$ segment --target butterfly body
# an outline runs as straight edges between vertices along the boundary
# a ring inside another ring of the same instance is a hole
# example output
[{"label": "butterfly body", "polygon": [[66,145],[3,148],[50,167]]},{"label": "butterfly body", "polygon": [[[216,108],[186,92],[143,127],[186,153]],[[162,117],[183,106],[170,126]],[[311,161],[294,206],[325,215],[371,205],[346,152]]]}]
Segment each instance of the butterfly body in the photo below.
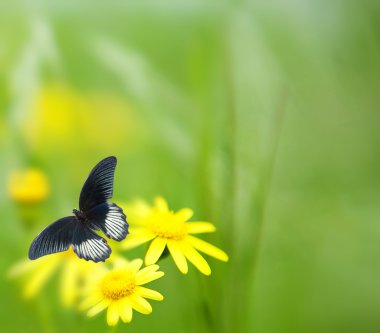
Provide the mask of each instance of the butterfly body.
[{"label": "butterfly body", "polygon": [[128,225],[126,221],[126,216],[121,208],[115,204],[107,201],[113,196],[113,183],[114,173],[117,161],[115,157],[112,156],[104,159],[95,166],[88,177],[81,191],[79,202],[79,209],[73,209],[74,216],[65,217],[60,219],[46,227],[34,240],[31,245],[29,251],[29,258],[33,260],[49,254],[65,251],[71,246],[78,257],[96,262],[100,261],[104,261],[111,255],[111,250],[106,240],[96,233],[95,231],[101,230],[108,238],[120,241],[124,239],[128,233]]},{"label": "butterfly body", "polygon": [[73,208],[73,213],[78,220],[78,221],[83,222],[86,220],[86,216],[85,213],[81,212],[80,210],[74,209]]}]

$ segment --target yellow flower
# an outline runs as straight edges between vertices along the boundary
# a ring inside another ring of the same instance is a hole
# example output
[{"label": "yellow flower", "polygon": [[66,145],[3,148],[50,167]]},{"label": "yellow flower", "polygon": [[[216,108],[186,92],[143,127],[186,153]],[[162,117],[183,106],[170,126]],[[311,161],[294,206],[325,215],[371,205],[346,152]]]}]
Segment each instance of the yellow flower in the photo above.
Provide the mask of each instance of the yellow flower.
[{"label": "yellow flower", "polygon": [[80,291],[80,286],[86,275],[90,273],[96,267],[95,263],[82,260],[77,257],[71,248],[67,251],[46,256],[34,261],[26,260],[20,262],[14,265],[10,270],[8,274],[10,278],[25,278],[25,283],[23,289],[23,295],[26,299],[30,299],[34,297],[38,294],[49,279],[57,270],[61,268],[60,285],[60,294],[63,305],[68,306],[73,305],[78,298]]},{"label": "yellow flower", "polygon": [[130,262],[120,259],[116,261],[112,270],[107,269],[105,266],[101,266],[88,282],[88,286],[86,289],[86,297],[81,305],[82,309],[88,309],[87,315],[90,317],[94,316],[107,308],[107,322],[111,327],[116,325],[120,317],[124,323],[129,323],[132,319],[132,309],[144,314],[149,314],[153,311],[149,302],[145,298],[159,301],[163,300],[163,296],[158,292],[141,286],[161,277],[165,274],[159,270],[159,265],[152,265],[139,270],[144,262],[140,259],[136,259]]},{"label": "yellow flower", "polygon": [[24,171],[15,171],[10,174],[8,186],[8,191],[9,195],[15,202],[23,204],[28,204],[37,203],[42,201],[46,199],[49,193],[49,186],[47,178],[41,170],[37,169],[28,169]]},{"label": "yellow flower", "polygon": [[[99,151],[113,149],[126,142],[134,141],[129,139],[138,134],[136,128],[137,124],[133,117],[132,109],[128,103],[119,96],[102,91],[86,92],[75,89],[62,83],[57,83],[44,87],[35,95],[23,121],[21,129],[27,144],[39,153],[55,151],[58,145],[61,151],[66,148],[72,153],[74,149],[80,153],[90,143],[96,146]],[[106,128],[112,128],[112,132],[108,130],[106,139],[100,134]],[[78,133],[81,133],[81,140],[78,140]]]},{"label": "yellow flower", "polygon": [[210,275],[211,271],[210,267],[199,251],[223,261],[228,261],[228,255],[218,248],[190,234],[206,233],[215,231],[214,225],[208,222],[201,221],[187,222],[193,215],[193,211],[189,209],[185,208],[175,212],[169,210],[167,202],[163,198],[159,197],[155,199],[155,205],[151,207],[140,200],[133,205],[127,207],[130,225],[130,234],[121,245],[124,249],[132,248],[147,242],[151,242],[145,257],[145,265],[151,265],[158,261],[166,247],[169,251],[176,265],[184,275],[188,272],[187,259],[201,272],[206,275]]}]

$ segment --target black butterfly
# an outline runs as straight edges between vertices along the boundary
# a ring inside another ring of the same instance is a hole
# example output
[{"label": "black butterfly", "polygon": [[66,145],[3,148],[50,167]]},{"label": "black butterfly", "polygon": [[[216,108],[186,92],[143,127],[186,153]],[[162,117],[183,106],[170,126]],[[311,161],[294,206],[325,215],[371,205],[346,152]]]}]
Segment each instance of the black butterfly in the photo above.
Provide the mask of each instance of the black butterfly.
[{"label": "black butterfly", "polygon": [[113,203],[107,202],[107,200],[112,198],[114,173],[117,161],[115,157],[111,156],[100,161],[94,168],[89,175],[81,191],[79,201],[79,210],[73,209],[74,216],[64,217],[51,224],[42,231],[33,241],[29,250],[29,258],[33,260],[46,255],[68,250],[71,245],[74,252],[81,258],[95,262],[104,261],[110,256],[111,250],[106,240],[97,234],[94,230],[100,230],[109,238],[119,241],[123,240],[128,233],[128,225],[126,221],[126,217],[122,209]]}]

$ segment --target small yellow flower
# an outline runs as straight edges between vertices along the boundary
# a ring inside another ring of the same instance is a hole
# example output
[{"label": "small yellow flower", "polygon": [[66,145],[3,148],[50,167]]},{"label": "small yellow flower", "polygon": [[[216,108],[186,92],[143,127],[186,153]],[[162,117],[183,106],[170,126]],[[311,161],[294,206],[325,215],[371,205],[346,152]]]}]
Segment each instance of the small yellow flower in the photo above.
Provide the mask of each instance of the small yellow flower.
[{"label": "small yellow flower", "polygon": [[166,247],[167,247],[176,265],[184,275],[188,272],[187,259],[201,272],[206,275],[210,275],[211,271],[210,267],[199,251],[223,261],[228,261],[228,255],[218,248],[190,234],[206,233],[215,231],[214,225],[208,222],[201,221],[187,222],[193,216],[193,211],[189,209],[185,208],[175,212],[169,210],[167,202],[163,198],[159,197],[155,199],[155,205],[151,207],[140,200],[133,205],[129,206],[127,210],[129,215],[130,229],[130,234],[121,245],[124,249],[132,248],[147,242],[151,242],[145,257],[145,265],[151,265],[158,261]]},{"label": "small yellow flower", "polygon": [[[58,145],[61,150],[68,149],[72,152],[74,148],[82,151],[89,141],[101,151],[114,149],[122,142],[133,142],[129,138],[139,135],[136,129],[136,122],[133,116],[133,111],[128,103],[117,95],[103,91],[86,92],[78,90],[63,83],[57,82],[43,87],[35,94],[23,120],[21,129],[27,143],[30,148],[39,152],[48,152],[55,151]],[[109,126],[113,129],[107,133],[107,141],[100,133]],[[81,140],[77,140],[79,131],[81,135]]]},{"label": "small yellow flower", "polygon": [[149,314],[153,311],[149,302],[145,298],[159,301],[163,300],[163,296],[158,292],[141,286],[161,277],[165,274],[159,270],[159,265],[152,265],[139,270],[144,262],[140,259],[136,259],[130,262],[120,259],[115,262],[112,270],[107,269],[105,266],[101,266],[88,282],[86,290],[86,297],[81,305],[82,309],[88,309],[87,315],[91,317],[96,315],[107,308],[107,322],[109,326],[114,326],[118,323],[119,317],[126,323],[132,322],[132,309],[144,314]]},{"label": "small yellow flower", "polygon": [[41,290],[47,282],[57,270],[61,269],[60,282],[60,292],[61,300],[64,306],[72,306],[79,297],[81,283],[82,283],[87,274],[90,274],[96,265],[95,263],[82,260],[79,259],[70,248],[68,251],[58,253],[46,256],[34,261],[26,260],[20,262],[11,267],[8,276],[11,278],[24,278],[25,282],[22,293],[24,298],[30,299],[36,296]]},{"label": "small yellow flower", "polygon": [[38,203],[45,200],[49,193],[49,186],[47,178],[45,174],[41,170],[37,169],[28,169],[24,171],[15,171],[10,174],[8,186],[8,192],[11,199],[18,203],[23,204],[29,204]]}]

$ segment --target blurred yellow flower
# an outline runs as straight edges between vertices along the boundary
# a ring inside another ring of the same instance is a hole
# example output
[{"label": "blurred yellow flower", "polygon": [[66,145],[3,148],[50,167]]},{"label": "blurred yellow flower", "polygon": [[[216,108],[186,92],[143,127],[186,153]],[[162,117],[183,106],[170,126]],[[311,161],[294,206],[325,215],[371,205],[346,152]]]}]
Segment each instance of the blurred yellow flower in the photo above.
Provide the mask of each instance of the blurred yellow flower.
[{"label": "blurred yellow flower", "polygon": [[41,290],[52,275],[59,269],[61,269],[60,282],[60,292],[61,300],[64,306],[72,306],[78,299],[80,291],[80,287],[86,276],[91,273],[96,266],[94,262],[89,262],[79,259],[71,249],[67,251],[46,256],[33,261],[27,260],[22,261],[14,265],[10,270],[8,274],[9,278],[24,278],[25,282],[22,293],[24,298],[29,299],[35,297]]},{"label": "blurred yellow flower", "polygon": [[175,212],[169,210],[167,202],[161,197],[155,198],[155,205],[151,207],[141,200],[125,208],[129,216],[128,220],[130,224],[130,234],[121,245],[125,249],[132,248],[147,242],[151,242],[145,257],[145,265],[151,265],[158,261],[166,247],[167,247],[176,265],[184,275],[188,272],[187,259],[201,272],[206,275],[210,275],[211,271],[210,267],[199,251],[223,261],[228,261],[228,255],[218,248],[198,238],[191,236],[191,234],[207,233],[216,231],[214,225],[208,222],[200,221],[186,222],[193,216],[193,211],[189,209],[185,208]]},{"label": "blurred yellow flower", "polygon": [[[64,84],[57,83],[44,87],[37,93],[32,102],[23,122],[22,129],[26,141],[31,147],[39,152],[46,150],[56,150],[58,144],[61,152],[65,149],[82,151],[90,143],[100,151],[112,149],[128,142],[130,137],[136,135],[136,124],[132,116],[131,108],[124,99],[107,92],[82,92]],[[77,140],[79,132],[81,140]]]},{"label": "blurred yellow flower", "polygon": [[49,193],[49,184],[46,176],[44,172],[38,169],[29,169],[22,171],[13,171],[10,175],[8,185],[8,192],[11,199],[18,203],[23,204],[29,204],[38,203],[46,199]]},{"label": "blurred yellow flower", "polygon": [[163,300],[163,296],[158,292],[141,286],[161,277],[165,274],[159,270],[159,265],[152,265],[139,270],[144,262],[140,259],[136,259],[130,262],[120,259],[115,261],[114,266],[112,270],[107,269],[106,266],[97,266],[97,270],[91,277],[85,290],[86,297],[81,305],[82,310],[88,309],[87,315],[91,317],[96,315],[107,308],[107,324],[114,327],[118,322],[119,316],[125,324],[131,322],[132,318],[132,309],[144,314],[149,314],[153,311],[149,302],[145,298],[159,301]]}]

